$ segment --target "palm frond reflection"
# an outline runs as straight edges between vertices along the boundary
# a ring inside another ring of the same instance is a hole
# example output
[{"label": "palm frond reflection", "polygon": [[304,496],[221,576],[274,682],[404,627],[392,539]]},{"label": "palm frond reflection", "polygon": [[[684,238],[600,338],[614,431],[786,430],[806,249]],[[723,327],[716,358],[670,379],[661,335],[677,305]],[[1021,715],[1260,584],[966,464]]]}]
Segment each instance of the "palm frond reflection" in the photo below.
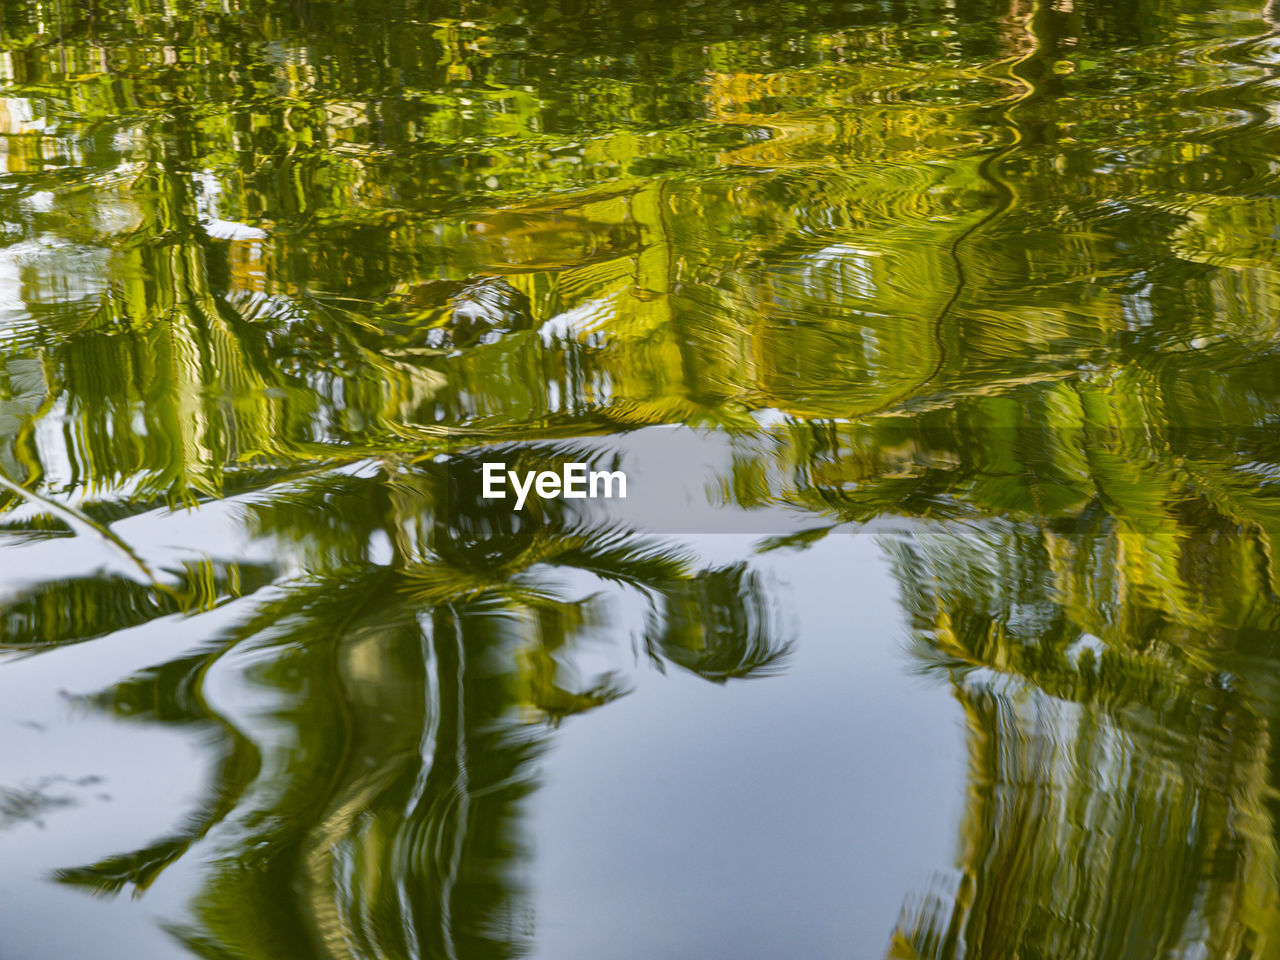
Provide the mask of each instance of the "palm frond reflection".
[{"label": "palm frond reflection", "polygon": [[[57,880],[104,894],[143,890],[183,856],[209,861],[190,925],[174,931],[192,950],[212,956],[517,956],[526,948],[531,919],[523,865],[530,856],[521,826],[522,799],[538,786],[537,759],[555,725],[625,694],[628,684],[618,672],[580,676],[574,652],[598,640],[607,621],[616,631],[619,590],[636,602],[633,618],[651,656],[717,682],[781,671],[790,647],[763,583],[745,567],[701,569],[675,545],[629,533],[563,501],[542,501],[533,517],[478,496],[478,455],[412,464],[388,461],[361,471],[314,476],[259,497],[248,506],[248,522],[257,535],[290,543],[306,558],[307,575],[260,591],[249,614],[194,655],[149,669],[87,699],[88,705],[136,723],[193,725],[203,731],[215,758],[207,798],[176,832],[140,849],[58,872]],[[249,713],[224,714],[201,693],[207,676],[232,669],[266,699]]]}]

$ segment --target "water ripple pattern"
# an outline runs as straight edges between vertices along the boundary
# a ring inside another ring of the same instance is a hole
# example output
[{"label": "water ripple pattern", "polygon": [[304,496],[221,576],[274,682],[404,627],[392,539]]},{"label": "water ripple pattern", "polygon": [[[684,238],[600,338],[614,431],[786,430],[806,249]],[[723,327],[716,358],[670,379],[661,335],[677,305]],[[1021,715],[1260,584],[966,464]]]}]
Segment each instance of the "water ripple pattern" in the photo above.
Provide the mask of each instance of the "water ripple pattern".
[{"label": "water ripple pattern", "polygon": [[[794,957],[885,955],[900,960],[1263,958],[1280,954],[1274,720],[1280,711],[1280,8],[1252,0],[908,0],[886,3],[328,0],[0,0],[0,686],[13,769],[0,767],[1,890],[26,897],[0,913],[0,956],[70,956],[98,947],[140,957],[493,959],[537,955],[566,927],[539,914],[559,851],[540,844],[538,804],[598,742],[663,721],[679,735],[629,740],[644,821],[588,831],[604,802],[577,796],[570,817],[588,854],[622,838],[646,838],[635,868],[714,806],[719,862],[753,852],[739,888],[790,912]],[[852,884],[844,900],[879,904],[896,862],[858,859],[830,837],[889,837],[907,788],[870,772],[913,730],[932,746],[906,767],[954,759],[955,841],[870,929],[854,928],[798,886]],[[947,705],[953,730],[885,705],[871,734],[837,724],[857,689],[873,703],[884,663],[862,662],[837,696],[803,670],[834,635],[857,653],[871,631],[891,646],[884,659]],[[634,473],[629,504],[541,500],[524,510],[480,496],[484,463],[554,472],[566,461]],[[674,892],[696,867],[693,850],[632,908],[638,931],[700,932],[734,957],[756,943],[749,908],[732,918]],[[582,899],[583,956],[655,956],[636,936],[594,943],[590,920],[618,903],[580,875],[557,892]],[[804,826],[817,851],[790,891],[768,843]],[[742,702],[775,719],[722,733],[724,752],[689,753]],[[797,813],[851,767],[861,778],[839,811]],[[779,782],[790,790],[763,830],[741,811]],[[696,793],[698,776],[738,780],[737,806]],[[849,585],[807,604],[795,600],[837,574]]]}]

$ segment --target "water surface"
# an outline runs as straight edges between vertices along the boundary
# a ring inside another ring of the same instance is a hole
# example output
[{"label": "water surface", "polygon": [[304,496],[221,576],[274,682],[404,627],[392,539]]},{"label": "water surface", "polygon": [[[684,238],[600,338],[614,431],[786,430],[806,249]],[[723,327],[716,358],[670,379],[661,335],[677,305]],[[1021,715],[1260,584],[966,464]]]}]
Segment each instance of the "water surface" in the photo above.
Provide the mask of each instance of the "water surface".
[{"label": "water surface", "polygon": [[[877,957],[946,960],[1268,957],[1280,949],[1279,757],[1269,731],[1280,712],[1280,269],[1280,14],[1269,5],[1022,0],[994,3],[442,3],[358,0],[0,3],[0,957],[279,958]],[[497,459],[531,470],[574,460],[629,472],[628,501],[508,503],[480,499],[480,464]]]}]

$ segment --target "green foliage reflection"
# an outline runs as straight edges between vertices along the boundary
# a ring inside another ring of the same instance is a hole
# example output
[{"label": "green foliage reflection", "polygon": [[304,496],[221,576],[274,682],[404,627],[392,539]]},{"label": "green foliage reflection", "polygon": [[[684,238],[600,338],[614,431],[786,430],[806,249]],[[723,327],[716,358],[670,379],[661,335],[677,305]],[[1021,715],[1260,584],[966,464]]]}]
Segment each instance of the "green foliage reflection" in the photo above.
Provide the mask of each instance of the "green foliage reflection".
[{"label": "green foliage reflection", "polygon": [[[1280,879],[1272,814],[1280,498],[1275,11],[1252,2],[980,0],[879,3],[512,2],[373,0],[0,0],[0,539],[33,567],[0,598],[0,649],[24,656],[153,624],[197,632],[217,607],[236,624],[89,697],[87,705],[128,722],[198,730],[208,747],[209,790],[182,825],[145,847],[61,870],[58,880],[101,894],[142,893],[178,861],[208,864],[180,941],[209,958],[518,956],[533,943],[520,808],[553,725],[624,695],[618,675],[579,676],[580,651],[628,630],[642,655],[717,683],[781,672],[791,647],[768,588],[748,563],[700,570],[676,549],[590,511],[541,506],[520,515],[476,500],[478,464],[496,451],[526,467],[600,455],[584,441],[679,424],[728,438],[734,452],[715,483],[723,503],[801,511],[808,531],[773,544],[799,547],[842,525],[889,518],[909,530],[887,541],[920,664],[951,683],[970,723],[971,787],[958,868],[905,910],[889,946],[894,957],[1260,957],[1276,950]],[[178,559],[129,532],[227,516],[247,543],[198,543]],[[210,701],[208,677],[222,670],[263,697],[244,715]],[[0,814],[16,822],[49,798],[6,793]]]}]

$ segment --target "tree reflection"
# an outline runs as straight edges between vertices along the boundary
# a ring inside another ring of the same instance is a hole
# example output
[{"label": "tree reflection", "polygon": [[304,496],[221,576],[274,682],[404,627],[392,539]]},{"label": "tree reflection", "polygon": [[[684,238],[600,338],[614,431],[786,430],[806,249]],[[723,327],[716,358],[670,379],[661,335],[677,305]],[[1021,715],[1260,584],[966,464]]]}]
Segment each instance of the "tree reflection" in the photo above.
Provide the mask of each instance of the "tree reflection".
[{"label": "tree reflection", "polygon": [[[476,500],[478,462],[495,449],[524,467],[590,456],[567,440],[672,424],[722,431],[736,446],[720,492],[736,506],[789,506],[815,518],[800,543],[842,523],[888,518],[944,529],[895,542],[895,559],[919,655],[952,683],[971,725],[971,794],[959,869],[903,915],[892,951],[933,958],[1263,956],[1275,937],[1271,644],[1277,632],[1277,326],[1274,11],[1245,3],[976,0],[947,4],[509,2],[391,0],[77,3],[0,0],[0,282],[0,534],[8,543],[59,547],[60,574],[15,586],[0,602],[0,648],[33,653],[240,603],[241,622],[200,649],[133,675],[90,699],[121,720],[191,728],[209,743],[210,787],[184,825],[144,848],[62,871],[59,879],[101,894],[144,890],[178,860],[211,864],[181,940],[208,957],[516,955],[531,935],[520,812],[551,726],[623,694],[617,675],[578,676],[589,640],[630,629],[646,657],[719,683],[778,672],[790,648],[765,585],[746,564],[708,569],[593,512],[541,506],[520,514]],[[269,561],[201,555],[185,564],[150,564],[119,532],[127,520],[236,499]],[[137,562],[125,572],[80,569],[77,536],[101,539]],[[211,701],[207,678],[223,670],[263,697],[241,711]]]},{"label": "tree reflection", "polygon": [[[480,456],[414,464],[388,462],[361,475],[325,475],[259,501],[250,518],[261,534],[303,542],[309,575],[272,591],[245,621],[206,650],[140,673],[90,698],[95,705],[131,722],[194,725],[207,731],[217,768],[206,799],[179,832],[142,849],[60,872],[59,879],[102,893],[144,889],[198,842],[211,864],[193,908],[197,922],[172,931],[198,953],[211,956],[515,956],[524,951],[533,926],[520,866],[528,855],[521,825],[521,799],[538,784],[535,761],[552,724],[608,702],[626,689],[612,674],[577,680],[573,653],[609,616],[602,587],[620,584],[647,608],[635,621],[650,656],[719,682],[778,670],[789,648],[759,582],[743,567],[696,569],[671,546],[616,530],[558,500],[523,513],[478,497]],[[224,716],[203,697],[205,677],[228,660],[242,663],[243,682],[270,692],[270,704],[247,715]],[[534,469],[583,454],[555,446],[520,464]],[[566,572],[598,585],[584,594],[564,580]],[[384,555],[370,556],[371,541],[390,544]]]},{"label": "tree reflection", "polygon": [[[1179,548],[1214,569],[1222,594],[1202,599],[1213,614],[1195,621],[1162,608],[1159,584],[1124,575],[1140,570],[1098,551],[1090,534],[1062,536],[1027,526],[987,525],[979,535],[927,534],[897,540],[890,546],[922,662],[948,678],[965,712],[970,754],[968,799],[956,868],[904,907],[888,956],[921,959],[1035,956],[1062,958],[1151,957],[1197,952],[1212,957],[1264,956],[1275,946],[1280,892],[1272,787],[1275,752],[1270,737],[1280,693],[1268,678],[1278,611],[1267,585],[1256,598],[1257,539],[1192,532]],[[1188,583],[1174,574],[1166,588],[1194,588],[1199,570]]]}]

